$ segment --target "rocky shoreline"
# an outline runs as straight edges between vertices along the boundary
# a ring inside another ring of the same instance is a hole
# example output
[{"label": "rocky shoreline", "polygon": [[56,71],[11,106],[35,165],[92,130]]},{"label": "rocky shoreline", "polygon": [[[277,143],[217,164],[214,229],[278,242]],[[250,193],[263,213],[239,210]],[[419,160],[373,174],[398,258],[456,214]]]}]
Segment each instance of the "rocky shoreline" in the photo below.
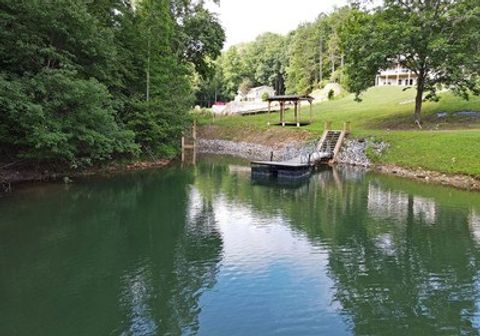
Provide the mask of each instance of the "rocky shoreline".
[{"label": "rocky shoreline", "polygon": [[288,160],[298,156],[307,155],[313,151],[315,147],[315,141],[308,142],[292,141],[285,145],[281,146],[271,146],[246,142],[240,142],[224,140],[215,140],[199,139],[197,142],[197,149],[199,153],[206,154],[231,155],[251,160],[272,160],[277,161]]},{"label": "rocky shoreline", "polygon": [[342,164],[358,166],[367,167],[371,167],[375,165],[371,161],[367,155],[367,151],[369,151],[374,155],[380,155],[388,148],[388,144],[383,142],[377,142],[372,140],[364,139],[347,139],[339,154],[337,158],[337,163]]},{"label": "rocky shoreline", "polygon": [[436,184],[474,191],[480,191],[480,180],[466,175],[453,175],[432,171],[420,169],[409,169],[392,165],[378,165],[373,168],[379,173],[398,176],[426,183]]},{"label": "rocky shoreline", "polygon": [[[373,163],[367,155],[367,151],[374,155],[379,155],[388,148],[388,144],[369,140],[348,139],[338,156],[336,163],[340,165],[361,167],[371,169],[383,174],[393,175],[427,183],[444,185],[462,189],[480,191],[480,179],[465,175],[455,175],[420,169],[412,169],[391,165],[378,165]],[[250,160],[268,160],[272,159],[275,161],[288,160],[298,156],[307,156],[314,151],[317,141],[290,141],[286,144],[272,146],[254,143],[224,140],[198,139],[197,144],[198,153],[224,155],[230,155]],[[125,171],[164,167],[170,164],[173,160],[159,160],[155,161],[140,161],[127,164],[114,163],[101,167],[94,167],[81,171],[52,172],[47,170],[42,171],[30,170],[23,171],[13,170],[0,170],[0,193],[11,191],[13,185],[27,183],[51,181],[71,181],[71,178],[88,176],[100,174],[111,174]]]},{"label": "rocky shoreline", "polygon": [[[295,141],[290,141],[287,145],[271,146],[261,144],[223,140],[214,140],[200,139],[197,143],[198,153],[226,155],[231,155],[251,160],[268,160],[272,159],[275,161],[288,160],[298,156],[307,156],[315,150],[316,144],[316,140],[307,142]],[[388,146],[386,143],[378,143],[368,140],[347,140],[344,146],[338,156],[337,163],[341,164],[365,167],[371,167],[374,166],[366,154],[367,147],[380,155]]]},{"label": "rocky shoreline", "polygon": [[[420,169],[411,169],[390,165],[379,165],[372,162],[367,155],[367,151],[373,156],[382,154],[382,152],[388,148],[388,143],[377,142],[367,139],[362,140],[354,139],[348,139],[342,149],[337,158],[336,164],[350,166],[357,166],[371,169],[383,174],[393,175],[427,183],[444,185],[462,189],[480,191],[480,180],[466,175],[453,175]],[[315,147],[315,141],[305,142],[298,141],[289,143],[283,146],[279,145],[278,147],[245,142],[239,142],[224,140],[212,140],[202,139],[198,141],[198,149],[199,153],[204,153],[226,155],[230,155],[252,160],[270,160],[273,151],[273,160],[287,160],[300,155],[307,155],[312,152]]]},{"label": "rocky shoreline", "polygon": [[367,155],[368,150],[372,156],[378,155],[379,157],[388,147],[388,143],[376,142],[366,139],[364,140],[348,139],[338,157],[338,163],[342,164],[366,167],[371,168],[376,171],[383,174],[393,175],[427,183],[438,184],[455,187],[455,188],[480,191],[480,180],[466,175],[456,175],[448,174],[422,169],[413,169],[401,167],[393,165],[380,165],[371,162]]}]

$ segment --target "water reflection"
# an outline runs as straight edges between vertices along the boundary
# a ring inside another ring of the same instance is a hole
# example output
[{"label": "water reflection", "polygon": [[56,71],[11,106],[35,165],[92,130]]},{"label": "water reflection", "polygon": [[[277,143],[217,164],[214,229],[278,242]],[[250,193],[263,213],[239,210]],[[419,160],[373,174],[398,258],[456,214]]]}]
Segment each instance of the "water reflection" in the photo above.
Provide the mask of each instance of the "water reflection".
[{"label": "water reflection", "polygon": [[399,222],[406,222],[408,215],[408,208],[409,200],[408,195],[400,191],[382,189],[382,188],[371,183],[368,188],[368,210],[371,216],[381,220],[393,219]]},{"label": "water reflection", "polygon": [[211,158],[191,167],[139,173],[105,179],[86,180],[69,187],[55,186],[34,188],[0,200],[0,335],[320,335],[477,335],[480,321],[479,252],[480,244],[480,195],[446,188],[423,185],[350,168],[325,169],[296,185],[273,184],[269,181],[251,181],[248,169],[242,161]]},{"label": "water reflection", "polygon": [[470,215],[469,218],[469,223],[471,231],[475,241],[480,244],[480,214],[479,214],[474,210],[472,210]]},{"label": "water reflection", "polygon": [[215,228],[215,217],[211,205],[198,198],[198,193],[191,187],[194,179],[192,170],[153,172],[96,180],[88,180],[65,191],[62,186],[40,187],[22,192],[0,204],[0,264],[1,268],[0,287],[0,335],[162,335],[193,334],[199,330],[198,314],[202,308],[197,303],[202,292],[214,285],[218,262],[221,258],[222,240]]},{"label": "water reflection", "polygon": [[[477,210],[473,210],[475,202],[467,202],[459,206],[449,207],[450,200],[461,198],[478,200],[478,196],[439,187],[422,186],[389,178],[379,178],[374,174],[355,169],[338,170],[334,169],[318,173],[303,186],[294,189],[280,186],[272,187],[267,184],[243,184],[237,189],[220,189],[232,203],[246,205],[251,213],[259,213],[265,216],[278,216],[296,231],[306,234],[313,246],[320,246],[328,254],[328,263],[324,270],[335,283],[332,287],[333,303],[326,300],[324,304],[330,306],[339,303],[338,314],[344,317],[347,328],[338,327],[336,333],[341,334],[349,330],[354,334],[382,335],[429,334],[433,335],[478,334],[479,303],[478,270],[479,252],[472,237],[479,226]],[[449,195],[449,200],[437,202],[435,194]],[[309,277],[299,272],[298,277]],[[298,190],[306,190],[298,196]],[[252,220],[254,225],[260,221]]]},{"label": "water reflection", "polygon": [[[479,312],[476,308],[479,292],[476,282],[478,275],[478,253],[471,241],[467,224],[468,210],[438,208],[434,200],[410,194],[406,191],[398,191],[369,183],[368,192],[368,211],[372,220],[359,223],[357,234],[353,235],[351,240],[332,250],[331,258],[332,274],[336,279],[336,297],[354,321],[354,330],[356,334],[427,334],[431,335],[478,334],[475,322]],[[433,224],[438,227],[433,230],[429,225]]]}]

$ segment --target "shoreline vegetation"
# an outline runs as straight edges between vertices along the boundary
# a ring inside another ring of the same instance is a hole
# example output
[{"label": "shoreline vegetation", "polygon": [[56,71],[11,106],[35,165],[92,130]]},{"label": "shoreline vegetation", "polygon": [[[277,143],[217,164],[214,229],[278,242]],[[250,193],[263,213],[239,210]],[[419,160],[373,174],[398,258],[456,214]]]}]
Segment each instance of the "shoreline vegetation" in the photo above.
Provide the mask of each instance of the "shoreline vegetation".
[{"label": "shoreline vegetation", "polygon": [[[405,177],[424,182],[441,184],[463,189],[480,190],[480,167],[477,162],[480,155],[480,121],[476,114],[480,110],[480,98],[475,97],[468,101],[464,101],[446,92],[442,94],[439,103],[430,102],[425,104],[424,111],[425,118],[424,130],[418,130],[411,122],[410,109],[413,104],[411,100],[412,92],[393,87],[370,88],[365,94],[362,104],[355,102],[352,95],[314,105],[313,123],[307,127],[297,128],[268,127],[266,122],[278,119],[277,113],[248,116],[227,116],[213,119],[207,116],[198,116],[198,142],[215,140],[230,141],[230,148],[216,154],[238,155],[238,151],[248,148],[249,154],[274,152],[280,157],[299,150],[302,146],[318,139],[322,134],[324,121],[333,121],[333,127],[340,127],[344,121],[351,121],[353,129],[349,139],[362,141],[383,142],[388,146],[380,154],[366,147],[365,154],[371,162],[371,168],[383,173]],[[167,166],[172,160],[166,159],[154,160],[144,157],[144,160],[123,160],[79,170],[32,170],[0,169],[0,182],[4,191],[12,184],[51,180],[57,180],[101,173],[111,173],[132,170]],[[466,118],[457,113],[470,110]],[[236,153],[233,147],[241,142]],[[241,155],[245,158],[260,158]]]},{"label": "shoreline vegetation", "polygon": [[[175,161],[171,159],[154,160],[136,161],[128,163],[113,162],[105,166],[91,167],[82,171],[65,171],[61,172],[30,170],[21,171],[15,170],[6,170],[0,171],[0,193],[12,192],[14,186],[19,185],[58,181],[62,181],[67,184],[74,182],[74,178],[119,174],[132,171],[144,170],[167,167]],[[458,189],[474,191],[480,191],[480,178],[470,176],[463,174],[448,174],[436,171],[432,171],[419,168],[407,168],[395,165],[384,164],[374,164],[362,167],[386,175],[396,176],[424,183],[453,187]],[[199,148],[200,153],[223,155],[228,155],[246,159],[251,158],[260,158],[248,155],[256,152],[243,153],[230,151],[224,151],[220,153],[215,153],[207,151],[203,148]],[[259,144],[244,143],[243,146],[261,146],[264,150],[270,147]],[[357,166],[359,165],[340,162],[338,166]],[[283,142],[276,150],[280,150],[284,156],[281,145],[289,145]],[[294,147],[301,148],[298,142]],[[238,144],[237,148],[243,147]],[[206,139],[200,139],[202,142]]]}]

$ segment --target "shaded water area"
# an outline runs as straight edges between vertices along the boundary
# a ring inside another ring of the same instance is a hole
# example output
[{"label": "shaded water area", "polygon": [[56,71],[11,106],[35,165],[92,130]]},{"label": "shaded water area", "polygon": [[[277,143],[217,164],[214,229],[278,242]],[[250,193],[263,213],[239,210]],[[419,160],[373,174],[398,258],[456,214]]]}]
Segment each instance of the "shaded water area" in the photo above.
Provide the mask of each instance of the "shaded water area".
[{"label": "shaded water area", "polygon": [[247,163],[235,159],[211,157],[202,160],[195,166],[132,173],[111,177],[85,179],[72,185],[45,185],[22,188],[0,200],[0,335],[478,335],[480,320],[480,194],[421,184],[354,169],[324,169],[302,183],[281,185],[251,180]]}]

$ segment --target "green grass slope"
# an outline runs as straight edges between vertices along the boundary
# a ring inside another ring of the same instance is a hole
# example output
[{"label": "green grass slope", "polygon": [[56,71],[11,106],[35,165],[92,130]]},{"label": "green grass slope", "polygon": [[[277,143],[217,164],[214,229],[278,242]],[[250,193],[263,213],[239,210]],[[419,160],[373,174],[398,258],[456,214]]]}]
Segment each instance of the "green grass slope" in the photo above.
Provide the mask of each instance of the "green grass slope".
[{"label": "green grass slope", "polygon": [[[333,128],[340,129],[345,121],[351,121],[353,129],[352,137],[374,137],[379,140],[387,141],[391,147],[377,161],[383,164],[393,164],[411,168],[421,168],[448,173],[457,173],[475,176],[480,176],[480,119],[459,118],[454,112],[465,111],[473,111],[480,112],[480,97],[472,97],[468,102],[447,92],[443,93],[439,102],[425,102],[423,110],[424,130],[417,129],[413,121],[414,98],[415,92],[411,89],[405,91],[398,87],[378,87],[368,90],[362,97],[362,102],[355,102],[353,95],[315,105],[313,109],[313,123],[304,128],[311,132],[313,137],[317,137],[322,133],[324,121],[333,121]],[[249,116],[231,116],[218,118],[213,121],[207,118],[200,120],[200,124],[214,124],[228,129],[231,133],[238,129],[252,128],[260,131],[268,128],[267,122],[278,122],[279,114],[277,113]],[[302,108],[303,119],[309,120],[308,108]],[[447,118],[437,118],[437,112],[447,112]],[[293,114],[290,110],[286,117],[293,121]],[[295,127],[292,132],[298,131]]]}]

